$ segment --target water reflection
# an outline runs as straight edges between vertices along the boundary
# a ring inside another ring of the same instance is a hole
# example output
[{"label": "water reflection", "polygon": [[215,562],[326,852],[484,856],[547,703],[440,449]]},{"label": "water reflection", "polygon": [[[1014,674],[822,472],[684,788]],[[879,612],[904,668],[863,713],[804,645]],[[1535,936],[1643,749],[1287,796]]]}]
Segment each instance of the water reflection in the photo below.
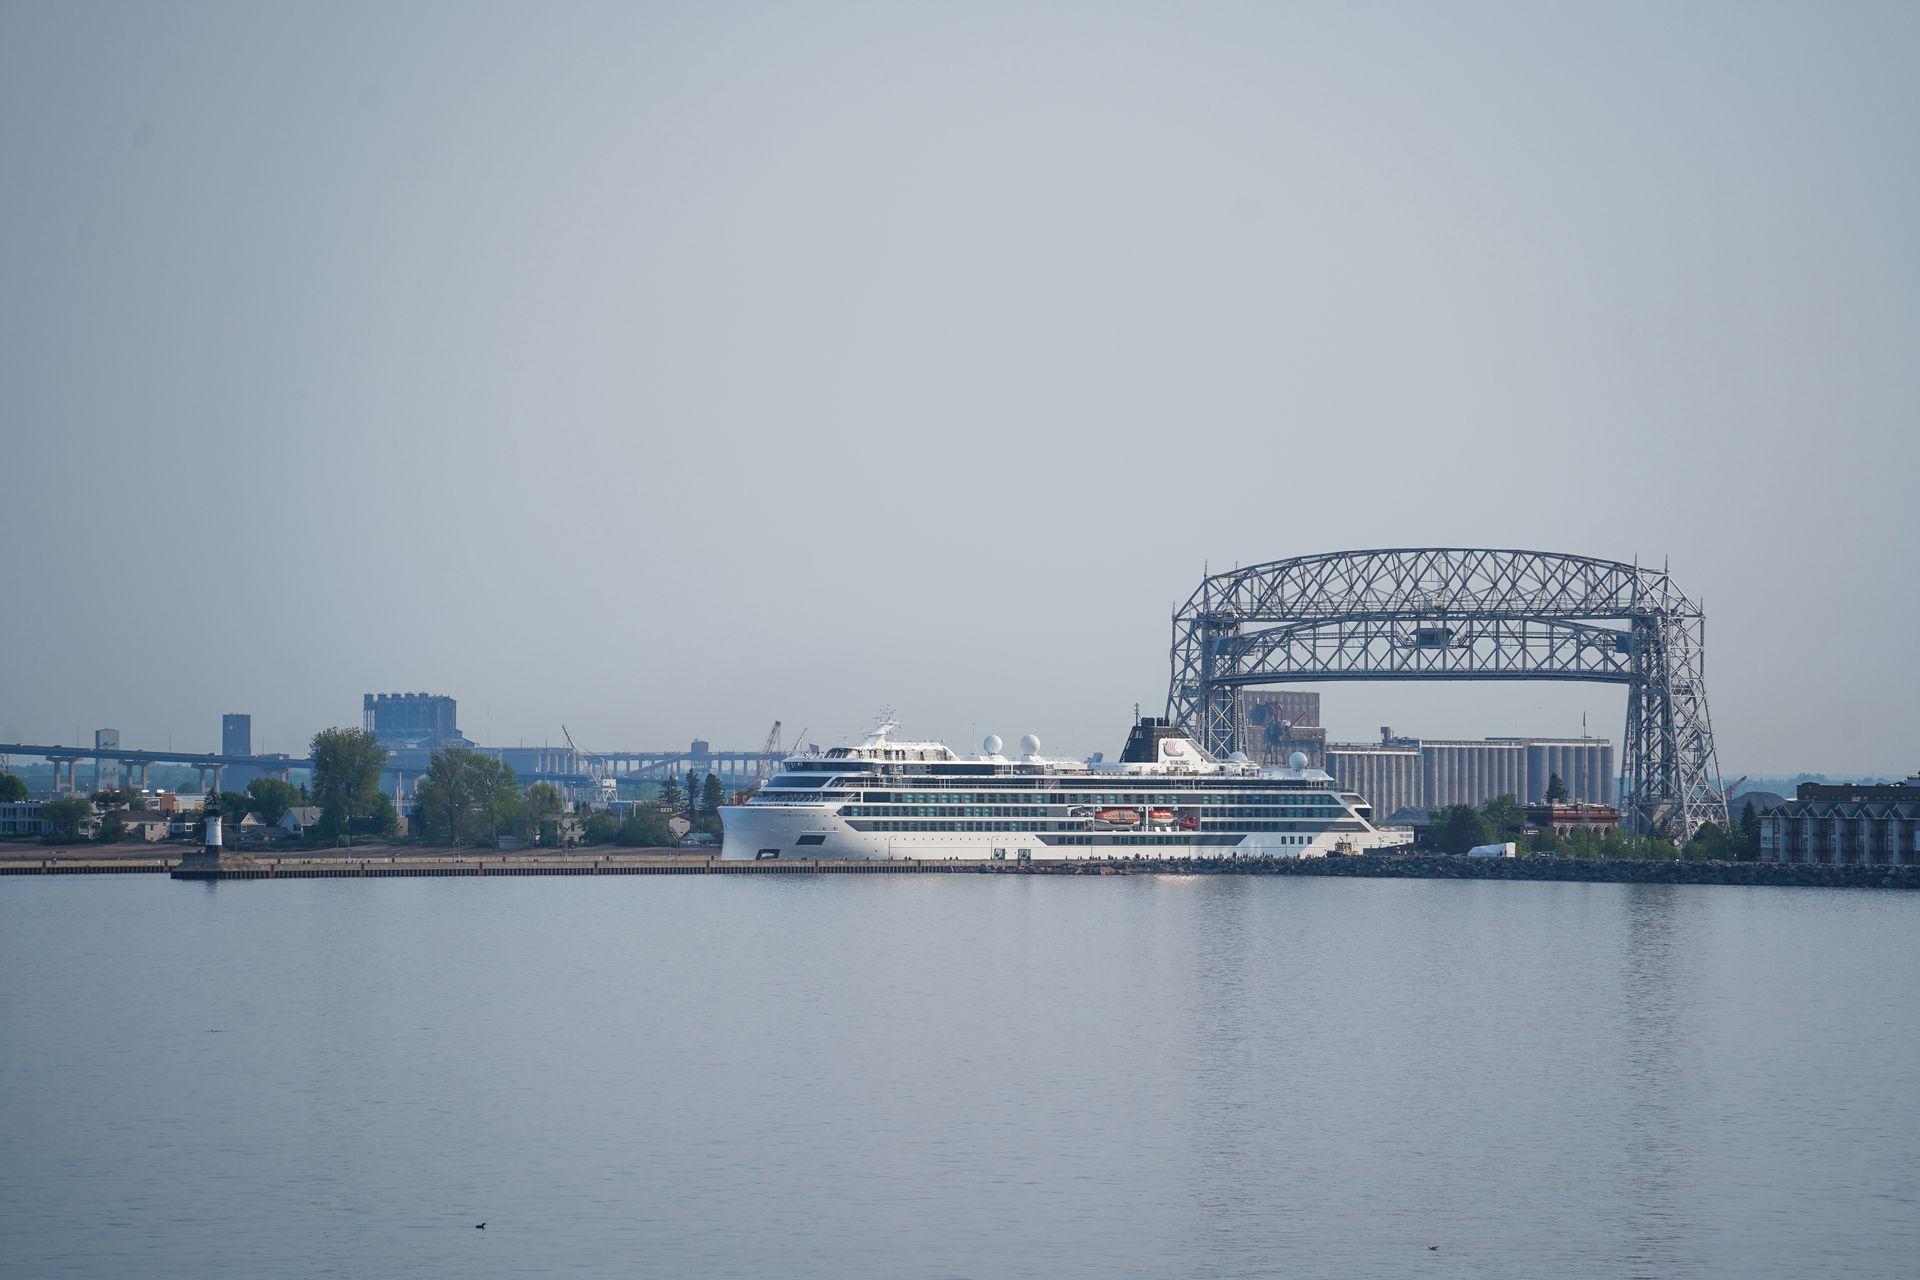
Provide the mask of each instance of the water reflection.
[{"label": "water reflection", "polygon": [[1683,1175],[1675,1100],[1703,1083],[1684,1078],[1680,1048],[1686,975],[1692,967],[1683,935],[1688,901],[1700,902],[1698,888],[1634,883],[1623,887],[1620,997],[1626,1036],[1621,1048],[1624,1194],[1630,1238],[1626,1259],[1636,1276],[1668,1276],[1675,1273],[1680,1230],[1690,1218],[1690,1192]]},{"label": "water reflection", "polygon": [[627,880],[327,881],[225,886],[217,893],[126,879],[0,885],[0,1273],[70,1277],[307,1274],[475,1277],[578,1272],[873,1278],[918,1274],[1038,1277],[1457,1274],[1479,1276],[1904,1274],[1920,1251],[1920,1126],[1903,1090],[1920,1038],[1910,1006],[1920,896],[1641,886],[1140,877],[685,878]]},{"label": "water reflection", "polygon": [[[1286,1180],[1294,1165],[1287,1152],[1267,1150],[1256,1155],[1260,1111],[1276,1091],[1270,1053],[1255,1053],[1251,1044],[1249,1002],[1260,999],[1268,1005],[1264,1025],[1284,1000],[1282,975],[1254,970],[1258,953],[1249,934],[1253,928],[1285,928],[1284,920],[1275,918],[1271,887],[1248,878],[1209,876],[1191,900],[1187,949],[1188,1030],[1194,1077],[1186,1093],[1187,1145],[1191,1161],[1188,1185],[1176,1189],[1189,1210],[1196,1264],[1203,1275],[1234,1269],[1247,1240],[1246,1223],[1259,1216],[1277,1181]],[[1250,919],[1258,897],[1266,899],[1257,927]]]}]

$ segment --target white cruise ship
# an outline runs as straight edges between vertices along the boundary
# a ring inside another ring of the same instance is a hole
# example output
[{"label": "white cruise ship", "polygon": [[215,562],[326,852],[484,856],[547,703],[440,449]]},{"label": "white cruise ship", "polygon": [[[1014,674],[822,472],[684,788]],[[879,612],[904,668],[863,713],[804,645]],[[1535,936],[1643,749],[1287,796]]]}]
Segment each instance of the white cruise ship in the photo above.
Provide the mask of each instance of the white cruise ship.
[{"label": "white cruise ship", "polygon": [[1296,752],[1287,768],[1262,768],[1238,753],[1219,761],[1164,719],[1137,719],[1119,761],[1043,758],[1037,738],[1022,738],[1017,756],[1003,755],[998,737],[986,738],[983,755],[962,758],[943,743],[894,740],[895,723],[883,722],[857,745],[787,758],[777,774],[745,804],[723,807],[723,859],[1109,859],[1142,855],[1168,857],[1318,856],[1409,844],[1410,831],[1373,826],[1370,806]]}]

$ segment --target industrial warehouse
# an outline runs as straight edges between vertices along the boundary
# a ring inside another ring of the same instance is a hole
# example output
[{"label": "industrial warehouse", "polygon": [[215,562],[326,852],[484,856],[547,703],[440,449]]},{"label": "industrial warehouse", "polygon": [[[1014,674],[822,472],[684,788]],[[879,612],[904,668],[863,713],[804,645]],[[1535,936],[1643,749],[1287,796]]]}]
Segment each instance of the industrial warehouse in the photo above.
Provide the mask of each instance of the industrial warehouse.
[{"label": "industrial warehouse", "polygon": [[1396,735],[1391,727],[1382,727],[1379,743],[1329,743],[1321,719],[1321,694],[1310,690],[1262,690],[1243,693],[1246,750],[1257,763],[1279,766],[1295,751],[1304,753],[1313,767],[1326,769],[1344,790],[1365,796],[1382,819],[1406,817],[1457,804],[1479,806],[1498,796],[1511,795],[1526,805],[1543,803],[1552,777],[1561,778],[1567,800],[1608,807],[1615,802],[1615,756],[1612,741],[1598,738],[1505,737],[1485,739],[1423,738]]},{"label": "industrial warehouse", "polygon": [[1405,810],[1423,813],[1453,805],[1481,805],[1500,795],[1512,795],[1526,805],[1543,802],[1552,778],[1559,777],[1570,800],[1608,806],[1614,802],[1614,749],[1610,740],[1504,738],[1477,740],[1396,738],[1390,728],[1383,728],[1379,744],[1337,744],[1327,747],[1325,767],[1344,787],[1370,797],[1377,812],[1390,816]]}]

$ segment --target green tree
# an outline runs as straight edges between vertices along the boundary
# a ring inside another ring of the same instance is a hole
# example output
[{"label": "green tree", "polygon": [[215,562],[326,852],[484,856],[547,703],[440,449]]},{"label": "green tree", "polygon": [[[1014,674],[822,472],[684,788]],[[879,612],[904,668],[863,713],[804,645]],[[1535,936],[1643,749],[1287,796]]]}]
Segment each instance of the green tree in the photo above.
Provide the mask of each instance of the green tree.
[{"label": "green tree", "polygon": [[420,821],[419,836],[449,844],[458,844],[463,842],[472,825],[473,794],[470,781],[461,765],[461,757],[442,750],[433,754],[428,771],[417,784],[413,794],[414,810]]},{"label": "green tree", "polygon": [[725,790],[719,778],[713,772],[707,772],[702,785],[701,803],[702,817],[717,823],[719,819],[719,810],[726,802]]},{"label": "green tree", "polygon": [[65,796],[48,802],[41,809],[42,819],[53,827],[52,837],[56,840],[70,840],[78,838],[83,834],[83,829],[93,821],[95,810],[92,801],[82,796]]},{"label": "green tree", "polygon": [[109,813],[100,823],[95,834],[96,841],[103,844],[116,843],[126,836],[126,826],[119,813]]},{"label": "green tree", "polygon": [[14,803],[25,802],[28,798],[28,789],[23,779],[12,773],[0,773],[0,803]]},{"label": "green tree", "polygon": [[391,796],[379,791],[370,812],[363,817],[362,829],[369,834],[390,837],[398,832],[399,816]]},{"label": "green tree", "polygon": [[632,809],[626,822],[620,827],[617,838],[620,845],[627,847],[667,847],[674,842],[666,823],[666,813],[656,806],[636,805]]},{"label": "green tree", "polygon": [[369,730],[348,728],[324,729],[311,740],[310,754],[313,761],[313,794],[322,811],[323,831],[344,836],[350,846],[355,828],[377,813],[382,795],[378,783],[387,761],[387,752]]},{"label": "green tree", "polygon": [[1568,787],[1557,773],[1551,773],[1545,792],[1545,799],[1551,803],[1563,803],[1569,798]]},{"label": "green tree", "polygon": [[246,787],[247,811],[255,813],[268,825],[277,824],[287,811],[301,802],[300,791],[288,783],[271,777],[260,777],[249,781]]},{"label": "green tree", "polygon": [[1525,812],[1515,796],[1509,794],[1494,797],[1483,806],[1481,812],[1493,832],[1495,841],[1519,841],[1526,822]]},{"label": "green tree", "polygon": [[478,796],[478,811],[487,824],[487,834],[490,844],[497,846],[501,836],[525,831],[523,814],[524,800],[513,770],[502,761],[488,760],[493,768],[482,773]]},{"label": "green tree", "polygon": [[247,792],[223,790],[219,795],[219,804],[229,828],[236,827],[240,819],[253,810],[252,800]]},{"label": "green tree", "polygon": [[1493,829],[1482,814],[1470,805],[1458,804],[1432,815],[1431,838],[1436,848],[1445,853],[1463,855],[1472,847],[1494,842]]},{"label": "green tree", "polygon": [[1738,829],[1724,830],[1714,823],[1709,822],[1703,825],[1686,844],[1684,856],[1691,860],[1738,861],[1742,851],[1742,839]]},{"label": "green tree", "polygon": [[546,824],[557,819],[564,809],[563,799],[557,788],[546,782],[538,782],[528,788],[523,798],[522,811],[522,821],[528,830],[541,832],[541,843],[548,843],[545,833]]},{"label": "green tree", "polygon": [[606,844],[615,841],[620,833],[620,824],[611,814],[603,811],[597,811],[588,816],[583,825],[581,839],[584,844]]},{"label": "green tree", "polygon": [[512,770],[500,760],[466,748],[450,747],[435,752],[416,792],[416,803],[428,835],[458,846],[480,840],[497,844],[500,833],[514,831],[521,814],[521,800]]},{"label": "green tree", "polygon": [[669,770],[660,791],[658,803],[668,814],[678,813],[685,802],[685,798],[677,774]]},{"label": "green tree", "polygon": [[1760,858],[1761,835],[1761,822],[1753,801],[1749,799],[1744,805],[1738,823],[1739,847],[1735,857],[1742,861],[1756,861]]},{"label": "green tree", "polygon": [[474,754],[462,748],[447,748],[432,754],[427,772],[414,789],[414,808],[421,821],[420,836],[451,845],[466,844],[474,828],[476,797],[474,772],[468,765]]}]

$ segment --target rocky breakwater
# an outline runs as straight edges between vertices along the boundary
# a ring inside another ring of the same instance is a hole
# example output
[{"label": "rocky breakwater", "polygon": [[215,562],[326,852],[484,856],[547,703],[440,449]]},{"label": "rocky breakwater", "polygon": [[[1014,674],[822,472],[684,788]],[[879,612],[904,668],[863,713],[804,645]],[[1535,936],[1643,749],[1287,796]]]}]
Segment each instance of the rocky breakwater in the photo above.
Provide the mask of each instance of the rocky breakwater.
[{"label": "rocky breakwater", "polygon": [[1095,865],[1063,864],[1062,870],[1132,874],[1255,874],[1399,878],[1550,881],[1606,883],[1736,885],[1795,887],[1920,889],[1920,866],[1875,866],[1802,863],[1753,863],[1682,861],[1575,859],[1553,857],[1485,858],[1415,855],[1378,854],[1322,858],[1152,859]]}]

